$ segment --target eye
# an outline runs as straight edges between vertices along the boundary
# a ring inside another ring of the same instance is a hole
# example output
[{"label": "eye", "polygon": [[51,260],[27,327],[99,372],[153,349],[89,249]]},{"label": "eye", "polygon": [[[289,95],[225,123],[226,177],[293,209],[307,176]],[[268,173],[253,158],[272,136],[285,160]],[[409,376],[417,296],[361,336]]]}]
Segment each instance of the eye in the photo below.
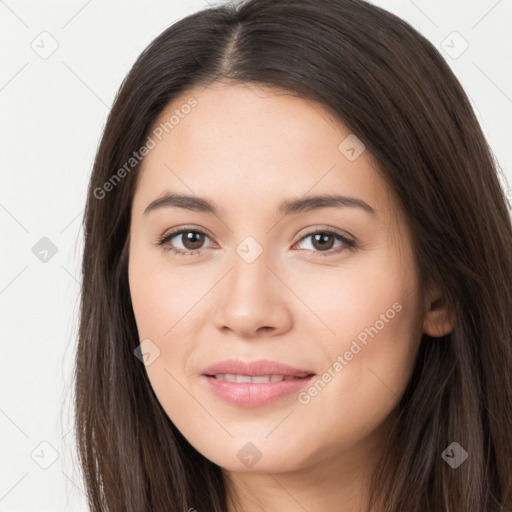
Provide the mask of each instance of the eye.
[{"label": "eye", "polygon": [[[172,232],[163,236],[158,242],[158,245],[163,246],[164,249],[180,255],[193,255],[201,252],[204,248],[201,246],[204,244],[205,238],[210,238],[207,234],[200,230],[192,229],[180,229],[182,230]],[[171,243],[172,239],[176,239],[176,242]],[[175,246],[177,242],[178,247]],[[182,247],[178,246],[181,244]]]},{"label": "eye", "polygon": [[[190,256],[200,253],[205,249],[203,246],[205,239],[211,239],[205,232],[195,229],[183,228],[167,234],[158,240],[157,245],[162,246],[166,251],[170,251],[177,255]],[[353,249],[356,245],[354,241],[345,236],[330,230],[317,230],[303,236],[295,245],[299,245],[310,238],[310,247],[303,248],[300,250],[308,250],[318,254],[315,256],[327,256]],[[336,241],[341,243],[335,248],[335,245]]]},{"label": "eye", "polygon": [[[309,250],[318,253],[319,256],[327,256],[339,253],[346,250],[352,250],[355,246],[355,242],[343,235],[329,230],[320,230],[304,235],[296,245],[310,239],[309,247],[306,247],[305,250]],[[333,249],[336,240],[341,243]]]}]

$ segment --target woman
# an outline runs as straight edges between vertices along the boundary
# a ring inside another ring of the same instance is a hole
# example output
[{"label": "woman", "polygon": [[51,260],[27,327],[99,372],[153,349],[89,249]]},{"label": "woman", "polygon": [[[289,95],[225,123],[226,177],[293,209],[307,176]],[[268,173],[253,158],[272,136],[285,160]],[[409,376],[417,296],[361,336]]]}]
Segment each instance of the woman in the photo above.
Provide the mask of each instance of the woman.
[{"label": "woman", "polygon": [[405,511],[488,512],[512,510],[512,379],[512,229],[506,200],[499,183],[493,157],[461,85],[433,46],[405,22],[377,7],[356,0],[251,0],[201,11],[170,26],[142,53],[123,83],[109,117],[93,169],[86,208],[80,336],[76,364],[76,432],[91,510],[129,511]]}]

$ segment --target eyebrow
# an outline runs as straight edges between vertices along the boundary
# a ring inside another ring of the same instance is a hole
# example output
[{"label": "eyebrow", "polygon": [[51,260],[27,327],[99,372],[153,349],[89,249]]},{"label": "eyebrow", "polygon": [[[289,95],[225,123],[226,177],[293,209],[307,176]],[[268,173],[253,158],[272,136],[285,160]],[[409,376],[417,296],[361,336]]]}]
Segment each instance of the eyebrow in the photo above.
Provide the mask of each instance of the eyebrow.
[{"label": "eyebrow", "polygon": [[[377,216],[376,210],[364,201],[360,199],[352,197],[334,194],[328,194],[326,195],[319,195],[296,199],[291,199],[283,201],[279,206],[278,211],[284,216],[317,210],[323,208],[342,207],[359,208],[373,216]],[[194,211],[208,213],[218,216],[220,210],[211,202],[201,197],[169,193],[166,194],[150,203],[144,210],[144,214],[165,207],[174,207],[186,209]]]}]

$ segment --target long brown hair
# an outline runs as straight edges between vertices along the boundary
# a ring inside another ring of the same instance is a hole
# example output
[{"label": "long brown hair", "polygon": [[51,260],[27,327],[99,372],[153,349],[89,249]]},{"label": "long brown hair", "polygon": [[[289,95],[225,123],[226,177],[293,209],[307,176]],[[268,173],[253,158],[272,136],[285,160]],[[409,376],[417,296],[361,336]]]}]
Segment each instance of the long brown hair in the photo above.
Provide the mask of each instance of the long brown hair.
[{"label": "long brown hair", "polygon": [[[512,228],[507,201],[497,175],[498,168],[465,93],[447,63],[428,40],[396,16],[360,0],[251,0],[202,10],[175,23],[155,39],[139,57],[120,88],[106,124],[92,172],[84,220],[83,283],[75,391],[77,445],[91,511],[186,511],[191,509],[226,512],[229,494],[219,466],[206,459],[187,442],[163,411],[134,352],[140,342],[131,304],[127,272],[130,211],[139,166],[111,178],[141,148],[156,117],[175,96],[196,85],[206,85],[220,78],[284,88],[306,99],[321,102],[348,127],[378,161],[379,169],[398,196],[412,226],[414,252],[421,277],[439,285],[446,303],[459,313],[453,332],[436,340],[424,334],[410,383],[399,403],[399,415],[385,453],[374,474],[370,504],[379,504],[385,512],[492,512],[512,510]],[[455,440],[470,456],[455,470],[440,455]]]}]

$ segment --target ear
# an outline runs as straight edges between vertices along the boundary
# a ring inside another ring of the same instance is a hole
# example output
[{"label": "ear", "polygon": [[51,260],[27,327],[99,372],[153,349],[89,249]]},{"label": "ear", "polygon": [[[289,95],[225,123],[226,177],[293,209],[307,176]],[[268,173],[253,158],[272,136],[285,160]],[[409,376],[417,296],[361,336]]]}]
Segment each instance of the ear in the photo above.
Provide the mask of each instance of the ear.
[{"label": "ear", "polygon": [[423,328],[423,332],[432,337],[440,337],[449,333],[454,329],[456,321],[456,313],[446,303],[439,286],[431,284],[426,287],[424,295]]}]

